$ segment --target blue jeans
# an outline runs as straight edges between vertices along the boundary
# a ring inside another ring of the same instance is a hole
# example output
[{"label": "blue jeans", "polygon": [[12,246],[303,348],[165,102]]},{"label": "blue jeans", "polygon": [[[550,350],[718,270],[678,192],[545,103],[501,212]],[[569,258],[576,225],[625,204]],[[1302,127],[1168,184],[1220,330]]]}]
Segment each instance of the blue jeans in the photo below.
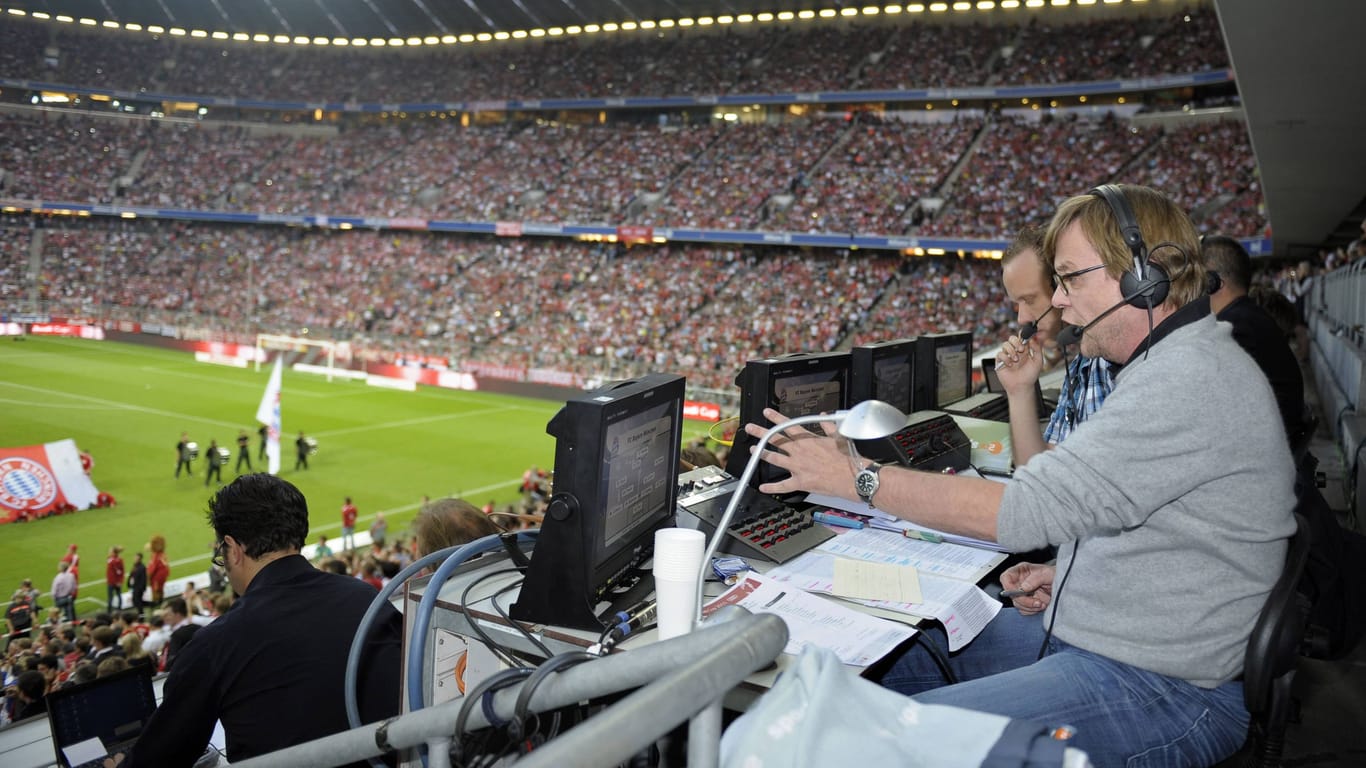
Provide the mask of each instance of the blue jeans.
[{"label": "blue jeans", "polygon": [[[1149,768],[1211,765],[1234,753],[1244,741],[1249,717],[1244,705],[1241,681],[1230,682],[1212,690],[1115,661],[1052,638],[1045,658],[1036,660],[1044,634],[1042,614],[1023,616],[1013,608],[1004,608],[976,639],[948,660],[960,683],[949,686],[927,650],[913,645],[884,675],[880,684],[926,703],[947,704],[1016,718],[1033,720],[1048,726],[1069,725],[1076,731],[1071,744],[1087,752],[1095,767]],[[933,628],[923,634],[947,653],[943,632]]]},{"label": "blue jeans", "polygon": [[112,611],[122,610],[121,585],[107,584],[107,610]]}]

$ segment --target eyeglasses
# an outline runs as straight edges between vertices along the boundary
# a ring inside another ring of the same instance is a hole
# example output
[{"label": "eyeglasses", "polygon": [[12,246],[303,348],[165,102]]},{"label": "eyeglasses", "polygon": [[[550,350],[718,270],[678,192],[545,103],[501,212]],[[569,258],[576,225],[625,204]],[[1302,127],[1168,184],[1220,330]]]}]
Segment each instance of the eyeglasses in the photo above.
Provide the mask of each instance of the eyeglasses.
[{"label": "eyeglasses", "polygon": [[1070,272],[1063,274],[1054,273],[1053,278],[1053,282],[1055,289],[1059,287],[1063,290],[1064,294],[1070,295],[1070,291],[1069,282],[1080,276],[1093,271],[1104,268],[1106,264],[1102,263],[1093,266]]},{"label": "eyeglasses", "polygon": [[227,545],[225,540],[221,540],[215,544],[211,558],[211,564],[220,568],[226,568]]}]

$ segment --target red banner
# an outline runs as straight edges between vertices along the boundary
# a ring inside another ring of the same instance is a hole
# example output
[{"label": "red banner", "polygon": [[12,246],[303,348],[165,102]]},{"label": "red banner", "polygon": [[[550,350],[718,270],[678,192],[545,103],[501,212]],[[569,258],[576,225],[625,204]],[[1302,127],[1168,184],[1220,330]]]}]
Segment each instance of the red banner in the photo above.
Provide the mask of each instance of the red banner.
[{"label": "red banner", "polygon": [[617,227],[617,236],[619,241],[628,246],[639,243],[650,243],[653,238],[653,231],[651,226],[635,225],[623,225]]},{"label": "red banner", "polygon": [[683,409],[683,415],[685,419],[691,419],[712,422],[716,422],[720,421],[720,406],[714,403],[690,401],[685,401]]},{"label": "red banner", "polygon": [[0,524],[37,518],[69,509],[86,509],[96,504],[99,493],[85,472],[74,440],[68,439],[47,444],[0,448]]}]

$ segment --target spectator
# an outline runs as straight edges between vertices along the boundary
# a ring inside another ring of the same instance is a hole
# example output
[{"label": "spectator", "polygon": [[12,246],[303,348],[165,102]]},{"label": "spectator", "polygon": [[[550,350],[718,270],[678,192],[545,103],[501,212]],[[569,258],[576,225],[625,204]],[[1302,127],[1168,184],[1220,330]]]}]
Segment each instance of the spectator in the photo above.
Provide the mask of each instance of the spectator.
[{"label": "spectator", "polygon": [[125,563],[121,556],[122,546],[112,546],[106,564],[107,597],[106,610],[111,611],[122,611],[122,591],[124,587],[125,573]]},{"label": "spectator", "polygon": [[425,504],[419,512],[412,525],[416,538],[419,558],[446,548],[471,542],[488,535],[502,532],[482,511],[463,499],[443,498]]},{"label": "spectator", "polygon": [[355,546],[354,534],[358,510],[352,502],[351,497],[347,496],[341,509],[342,526],[341,530],[342,542],[341,546],[343,551],[353,550]]},{"label": "spectator", "polygon": [[51,592],[55,606],[62,610],[64,619],[69,622],[76,621],[75,602],[76,580],[70,569],[70,562],[59,562],[59,571],[53,582]]},{"label": "spectator", "polygon": [[148,584],[148,572],[141,552],[136,552],[135,560],[127,580],[127,586],[130,592],[130,599],[134,610],[139,618],[143,618],[145,614],[145,607],[146,591]]},{"label": "spectator", "polygon": [[[343,673],[356,627],[374,597],[374,589],[351,578],[319,572],[299,555],[309,527],[305,498],[290,484],[266,473],[240,476],[209,500],[209,520],[220,543],[217,556],[225,565],[234,591],[240,596],[234,608],[202,631],[182,652],[165,684],[165,698],[132,753],[133,765],[189,765],[203,750],[218,720],[226,732],[228,758],[235,762],[349,728],[343,701]],[[362,721],[371,722],[398,714],[401,616],[387,605],[367,641],[358,678]]]}]

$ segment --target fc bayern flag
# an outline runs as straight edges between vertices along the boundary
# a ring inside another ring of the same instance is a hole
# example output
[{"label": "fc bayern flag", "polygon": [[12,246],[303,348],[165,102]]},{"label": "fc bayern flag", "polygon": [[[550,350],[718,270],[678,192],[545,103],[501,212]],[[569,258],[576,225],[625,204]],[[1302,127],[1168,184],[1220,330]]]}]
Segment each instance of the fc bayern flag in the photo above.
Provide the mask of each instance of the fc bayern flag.
[{"label": "fc bayern flag", "polygon": [[0,523],[45,516],[68,505],[77,509],[86,509],[95,504],[99,493],[83,469],[79,451],[74,440],[67,439],[41,445],[0,448]]},{"label": "fc bayern flag", "polygon": [[281,409],[282,355],[278,355],[276,359],[268,384],[256,414],[256,419],[268,428],[267,442],[268,472],[273,475],[278,473],[281,461],[280,448],[281,424]]}]

